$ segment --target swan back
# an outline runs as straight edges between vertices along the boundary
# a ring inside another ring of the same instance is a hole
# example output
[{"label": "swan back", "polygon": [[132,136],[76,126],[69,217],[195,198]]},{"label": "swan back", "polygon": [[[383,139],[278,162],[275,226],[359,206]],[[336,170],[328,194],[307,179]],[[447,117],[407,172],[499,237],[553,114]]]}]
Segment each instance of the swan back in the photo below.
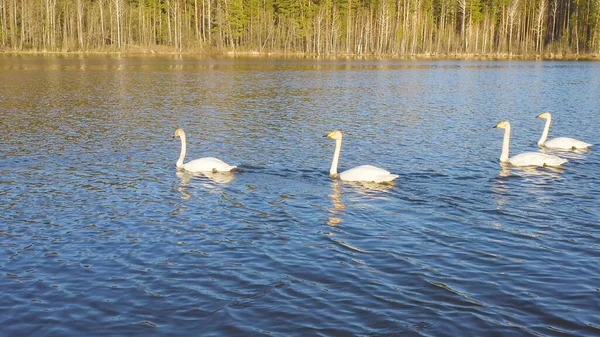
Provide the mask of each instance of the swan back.
[{"label": "swan back", "polygon": [[522,166],[557,167],[562,165],[568,162],[568,160],[559,157],[538,152],[525,152],[509,158],[508,162],[514,166]]},{"label": "swan back", "polygon": [[390,182],[399,177],[399,175],[393,174],[386,170],[370,165],[362,165],[345,171],[339,174],[340,179],[344,181],[351,181],[374,182],[378,183],[385,182]]},{"label": "swan back", "polygon": [[587,149],[593,145],[573,138],[565,137],[557,137],[559,138],[554,138],[547,141],[542,145],[548,148],[567,150],[582,149]]},{"label": "swan back", "polygon": [[230,165],[219,159],[212,157],[206,157],[193,160],[184,164],[183,165],[183,169],[190,172],[227,172],[231,171],[237,167]]}]

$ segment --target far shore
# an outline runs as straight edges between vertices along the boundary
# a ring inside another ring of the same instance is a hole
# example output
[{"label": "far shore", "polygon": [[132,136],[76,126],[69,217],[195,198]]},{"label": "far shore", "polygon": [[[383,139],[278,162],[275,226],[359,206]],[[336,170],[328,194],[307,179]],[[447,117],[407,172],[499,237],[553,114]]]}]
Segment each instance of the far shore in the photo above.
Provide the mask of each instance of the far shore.
[{"label": "far shore", "polygon": [[268,52],[246,51],[227,51],[223,52],[213,51],[208,52],[202,51],[174,51],[163,48],[159,50],[150,48],[131,48],[118,51],[46,51],[28,50],[24,51],[4,50],[0,50],[0,55],[120,55],[169,56],[173,55],[184,56],[229,57],[285,58],[319,59],[338,60],[550,60],[573,61],[600,61],[600,54],[585,54],[547,53],[542,55],[532,54],[513,54],[503,53],[481,54],[462,54],[458,53],[440,54],[436,53],[420,54],[355,54],[341,53],[321,54],[294,52]]}]

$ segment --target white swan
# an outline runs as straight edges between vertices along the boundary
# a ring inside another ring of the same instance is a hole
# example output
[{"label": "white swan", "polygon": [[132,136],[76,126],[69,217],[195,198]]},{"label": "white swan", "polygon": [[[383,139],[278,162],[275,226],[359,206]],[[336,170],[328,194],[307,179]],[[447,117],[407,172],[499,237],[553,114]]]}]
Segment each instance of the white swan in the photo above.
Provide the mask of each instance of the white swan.
[{"label": "white swan", "polygon": [[552,119],[550,112],[545,112],[537,116],[537,118],[542,118],[546,119],[545,126],[541,137],[538,142],[539,146],[555,149],[569,150],[582,149],[587,149],[593,145],[576,139],[565,137],[560,137],[547,140]]},{"label": "white swan", "polygon": [[333,177],[339,176],[340,179],[344,181],[367,182],[374,182],[378,183],[385,182],[390,182],[400,176],[399,175],[393,174],[386,170],[370,165],[363,165],[344,171],[338,175],[337,169],[338,165],[341,148],[342,138],[342,132],[338,130],[335,130],[324,136],[334,139],[336,141],[336,145],[333,159],[329,174]]},{"label": "white swan", "polygon": [[509,147],[511,131],[511,127],[509,121],[502,121],[493,128],[505,128],[501,155],[500,158],[500,163],[508,163],[514,166],[539,166],[543,167],[546,166],[557,167],[567,162],[567,160],[554,155],[550,155],[539,152],[525,152],[509,158]]},{"label": "white swan", "polygon": [[234,170],[237,166],[232,166],[216,158],[210,157],[196,159],[184,164],[184,160],[186,153],[186,136],[184,130],[180,128],[177,128],[173,137],[173,138],[180,137],[181,141],[181,150],[180,155],[176,163],[176,167],[179,169],[182,169],[189,172],[225,172]]}]

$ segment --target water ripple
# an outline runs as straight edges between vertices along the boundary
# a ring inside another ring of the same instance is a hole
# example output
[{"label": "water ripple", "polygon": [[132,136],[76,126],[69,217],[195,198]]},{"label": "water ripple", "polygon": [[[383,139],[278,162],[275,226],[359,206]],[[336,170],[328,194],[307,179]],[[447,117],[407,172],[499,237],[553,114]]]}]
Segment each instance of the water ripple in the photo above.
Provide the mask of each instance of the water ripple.
[{"label": "water ripple", "polygon": [[[10,132],[0,132],[0,221],[0,285],[4,291],[0,335],[168,335],[239,336],[257,335],[462,336],[538,335],[543,336],[595,336],[600,330],[597,314],[600,237],[597,181],[600,175],[598,151],[555,153],[570,159],[563,169],[517,169],[498,165],[502,136],[490,128],[500,120],[510,119],[514,129],[510,152],[537,151],[535,141],[542,127],[534,116],[548,109],[556,116],[551,134],[573,136],[598,144],[596,129],[577,121],[595,121],[600,100],[597,63],[505,61],[501,62],[270,59],[112,56],[23,56],[4,56],[0,71],[0,125]],[[334,129],[345,130],[340,169],[371,163],[401,175],[392,185],[352,184],[328,178],[334,148],[322,135]],[[215,156],[238,165],[244,172],[192,175],[175,170],[180,143],[170,137],[176,127],[184,127],[189,135],[188,158]]]}]

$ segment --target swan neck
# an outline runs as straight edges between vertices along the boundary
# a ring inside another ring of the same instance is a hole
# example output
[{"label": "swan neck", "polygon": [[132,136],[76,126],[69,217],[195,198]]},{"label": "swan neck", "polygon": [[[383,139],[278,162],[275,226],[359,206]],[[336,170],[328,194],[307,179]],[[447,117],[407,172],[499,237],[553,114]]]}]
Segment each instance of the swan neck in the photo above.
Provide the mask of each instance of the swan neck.
[{"label": "swan neck", "polygon": [[505,129],[503,140],[502,150],[500,158],[500,162],[507,162],[509,158],[509,146],[511,133],[511,129],[508,125]]},{"label": "swan neck", "polygon": [[185,134],[182,133],[180,136],[181,140],[181,150],[180,155],[176,163],[176,167],[178,168],[182,168],[183,166],[184,159],[186,154],[186,138]]},{"label": "swan neck", "polygon": [[549,116],[546,121],[544,129],[540,139],[539,138],[538,145],[542,145],[545,143],[548,136],[551,123],[551,117]]},{"label": "swan neck", "polygon": [[332,164],[330,170],[330,175],[334,176],[338,174],[337,169],[338,168],[339,158],[341,150],[341,145],[342,141],[343,140],[340,139],[336,140],[336,145],[333,158]]}]

